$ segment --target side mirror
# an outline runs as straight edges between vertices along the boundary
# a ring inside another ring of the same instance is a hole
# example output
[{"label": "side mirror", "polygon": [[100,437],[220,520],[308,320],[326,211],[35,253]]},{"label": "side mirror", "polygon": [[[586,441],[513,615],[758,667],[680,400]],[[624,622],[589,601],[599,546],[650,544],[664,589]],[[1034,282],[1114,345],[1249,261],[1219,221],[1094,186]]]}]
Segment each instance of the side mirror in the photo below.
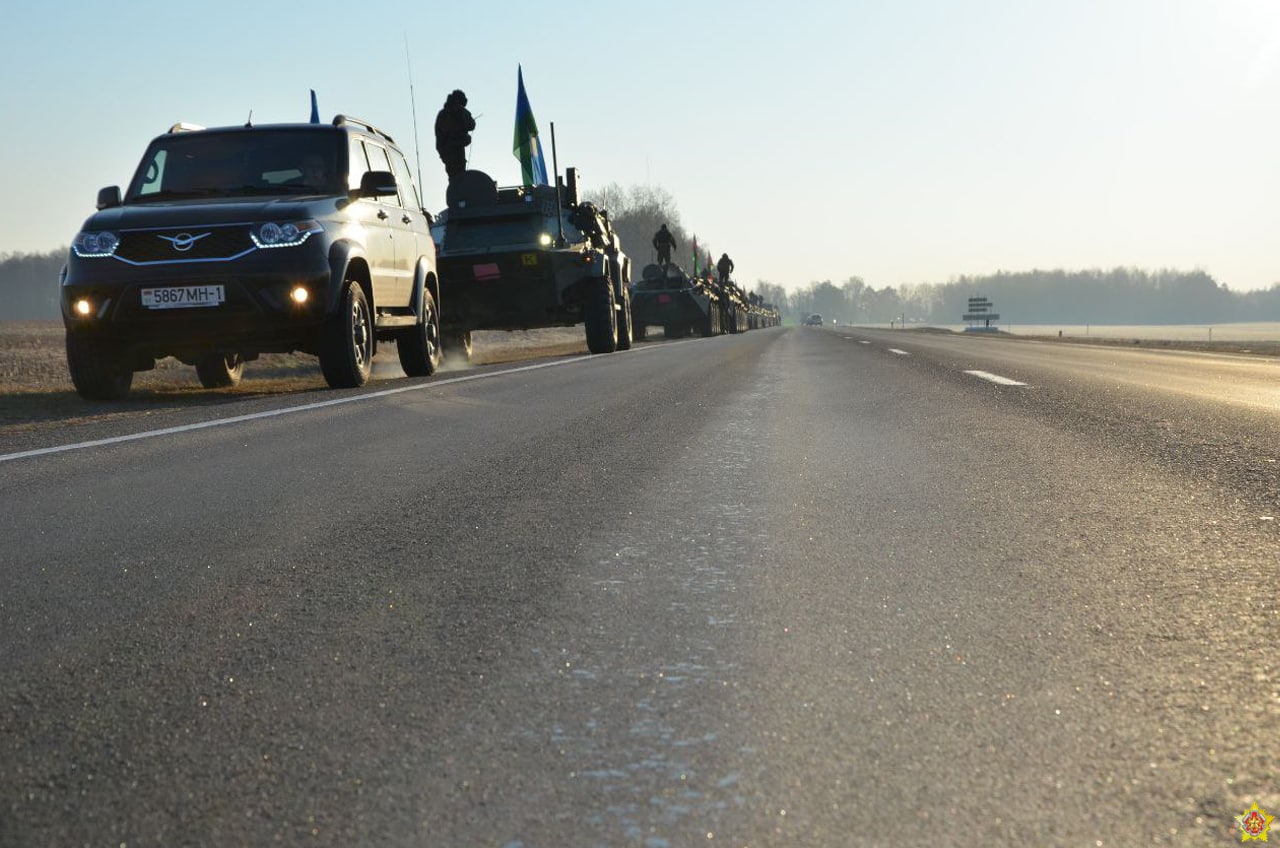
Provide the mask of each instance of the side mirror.
[{"label": "side mirror", "polygon": [[122,204],[121,192],[119,186],[111,186],[100,189],[97,195],[96,208],[99,210],[118,206]]},{"label": "side mirror", "polygon": [[377,197],[394,196],[397,192],[395,177],[390,171],[367,171],[362,176],[359,192],[359,197]]}]

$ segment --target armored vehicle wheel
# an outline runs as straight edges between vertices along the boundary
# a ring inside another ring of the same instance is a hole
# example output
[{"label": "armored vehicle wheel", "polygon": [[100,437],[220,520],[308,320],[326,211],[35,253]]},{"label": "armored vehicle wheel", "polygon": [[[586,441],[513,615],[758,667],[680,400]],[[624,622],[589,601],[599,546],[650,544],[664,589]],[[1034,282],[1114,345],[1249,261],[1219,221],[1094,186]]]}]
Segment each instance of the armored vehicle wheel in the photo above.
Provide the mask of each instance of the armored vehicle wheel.
[{"label": "armored vehicle wheel", "polygon": [[368,382],[371,374],[374,349],[373,323],[367,299],[361,285],[355,281],[347,281],[338,313],[326,323],[322,331],[320,358],[321,369],[329,386],[335,388],[348,388],[361,386]]},{"label": "armored vehicle wheel", "polygon": [[422,322],[397,336],[397,350],[402,368],[409,377],[429,376],[435,373],[439,366],[442,356],[441,340],[438,314],[431,293],[423,289],[422,294]]},{"label": "armored vehicle wheel", "polygon": [[195,367],[198,379],[202,386],[210,389],[232,387],[240,384],[243,376],[245,360],[240,353],[211,355],[196,362]]},{"label": "armored vehicle wheel", "polygon": [[66,335],[66,350],[69,372],[77,392],[85,400],[117,400],[126,397],[131,386],[133,371],[125,354],[114,345],[70,331]]},{"label": "armored vehicle wheel", "polygon": [[631,350],[633,335],[630,295],[624,292],[621,307],[617,312],[617,337],[616,350],[621,351]]},{"label": "armored vehicle wheel", "polygon": [[594,354],[611,353],[617,349],[617,315],[614,305],[613,290],[608,278],[600,277],[589,282],[589,291],[584,307],[584,315],[586,339],[589,350]]},{"label": "armored vehicle wheel", "polygon": [[473,354],[473,345],[471,331],[449,333],[443,336],[443,341],[445,357],[457,355],[465,362],[470,362]]}]

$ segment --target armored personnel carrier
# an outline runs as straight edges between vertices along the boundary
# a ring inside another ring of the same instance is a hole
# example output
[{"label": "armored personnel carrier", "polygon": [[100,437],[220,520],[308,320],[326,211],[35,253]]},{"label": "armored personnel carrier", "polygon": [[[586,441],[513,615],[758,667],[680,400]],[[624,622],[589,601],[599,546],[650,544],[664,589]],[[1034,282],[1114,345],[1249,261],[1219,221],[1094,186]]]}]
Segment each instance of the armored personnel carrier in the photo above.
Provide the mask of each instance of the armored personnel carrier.
[{"label": "armored personnel carrier", "polygon": [[764,301],[763,297],[754,292],[749,292],[746,296],[748,307],[748,325],[750,329],[762,329],[777,326],[779,322],[779,315],[776,307]]},{"label": "armored personnel carrier", "polygon": [[666,338],[680,338],[696,332],[705,337],[722,333],[722,294],[704,279],[690,276],[677,264],[649,264],[642,270],[642,279],[636,285],[632,293],[632,314],[636,338],[644,339],[649,325],[661,325]]},{"label": "armored personnel carrier", "polygon": [[469,356],[472,330],[520,330],[584,324],[587,345],[592,354],[630,349],[632,340],[629,261],[605,211],[579,199],[577,169],[569,168],[563,186],[499,187],[485,172],[468,170],[451,181],[447,193],[448,208],[439,216],[433,230],[439,246],[437,260],[442,302],[449,304],[446,316],[442,309],[441,330],[445,353]]},{"label": "armored personnel carrier", "polygon": [[721,321],[725,331],[731,333],[747,332],[751,328],[749,303],[744,292],[732,279],[722,282],[717,281],[713,284],[721,295]]},{"label": "armored personnel carrier", "polygon": [[748,296],[758,315],[759,327],[768,328],[779,326],[781,322],[780,313],[774,304],[764,301],[762,296],[752,292]]}]

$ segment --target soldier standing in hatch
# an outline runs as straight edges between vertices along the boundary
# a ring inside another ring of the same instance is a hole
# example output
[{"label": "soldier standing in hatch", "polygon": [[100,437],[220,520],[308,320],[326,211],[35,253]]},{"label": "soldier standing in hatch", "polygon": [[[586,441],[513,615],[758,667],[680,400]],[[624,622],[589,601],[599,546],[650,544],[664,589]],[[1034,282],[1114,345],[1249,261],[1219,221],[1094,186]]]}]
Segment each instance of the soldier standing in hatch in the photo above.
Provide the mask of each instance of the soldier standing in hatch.
[{"label": "soldier standing in hatch", "polygon": [[438,113],[435,124],[436,148],[445,166],[446,172],[450,181],[466,169],[466,148],[471,142],[470,132],[474,130],[476,125],[473,117],[466,107],[467,99],[462,90],[455,90],[448,95],[443,108]]},{"label": "soldier standing in hatch", "polygon": [[673,234],[669,230],[666,223],[663,223],[653,238],[652,243],[657,252],[658,258],[658,263],[663,266],[670,264],[671,258],[671,251],[678,246]]},{"label": "soldier standing in hatch", "polygon": [[734,262],[728,257],[727,253],[723,253],[716,265],[719,276],[719,281],[723,284],[728,282],[730,275],[734,269]]}]

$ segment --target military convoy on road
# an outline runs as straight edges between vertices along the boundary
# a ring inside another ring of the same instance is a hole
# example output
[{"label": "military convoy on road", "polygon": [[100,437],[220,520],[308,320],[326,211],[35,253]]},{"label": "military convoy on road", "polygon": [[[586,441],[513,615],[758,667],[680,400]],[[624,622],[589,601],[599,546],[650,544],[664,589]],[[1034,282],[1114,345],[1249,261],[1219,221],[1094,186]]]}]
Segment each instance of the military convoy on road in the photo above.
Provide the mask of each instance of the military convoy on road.
[{"label": "military convoy on road", "polygon": [[632,312],[636,338],[643,340],[647,335],[647,326],[660,325],[666,338],[681,338],[695,333],[704,337],[775,326],[780,322],[777,310],[753,293],[744,295],[740,288],[730,280],[718,282],[704,276],[690,276],[678,265],[670,263],[665,266],[650,264],[643,269],[641,278],[632,291]]},{"label": "military convoy on road", "polygon": [[74,240],[60,286],[69,371],[76,389],[87,400],[114,400],[127,395],[134,376],[168,355],[195,366],[198,379],[207,388],[235,386],[246,362],[264,353],[298,351],[315,354],[329,386],[357,387],[369,380],[379,343],[394,342],[406,375],[431,376],[444,356],[471,357],[471,332],[583,325],[591,353],[625,351],[657,324],[668,338],[740,332],[779,324],[778,311],[728,278],[733,265],[725,255],[720,279],[688,274],[675,263],[649,264],[633,289],[630,263],[606,211],[581,198],[579,173],[572,167],[550,184],[501,187],[483,171],[465,170],[450,178],[444,211],[434,219],[426,212],[404,156],[389,136],[372,125],[340,114],[328,124],[312,123],[206,129],[181,123],[153,141],[126,192],[112,186],[99,192],[98,209]]}]

